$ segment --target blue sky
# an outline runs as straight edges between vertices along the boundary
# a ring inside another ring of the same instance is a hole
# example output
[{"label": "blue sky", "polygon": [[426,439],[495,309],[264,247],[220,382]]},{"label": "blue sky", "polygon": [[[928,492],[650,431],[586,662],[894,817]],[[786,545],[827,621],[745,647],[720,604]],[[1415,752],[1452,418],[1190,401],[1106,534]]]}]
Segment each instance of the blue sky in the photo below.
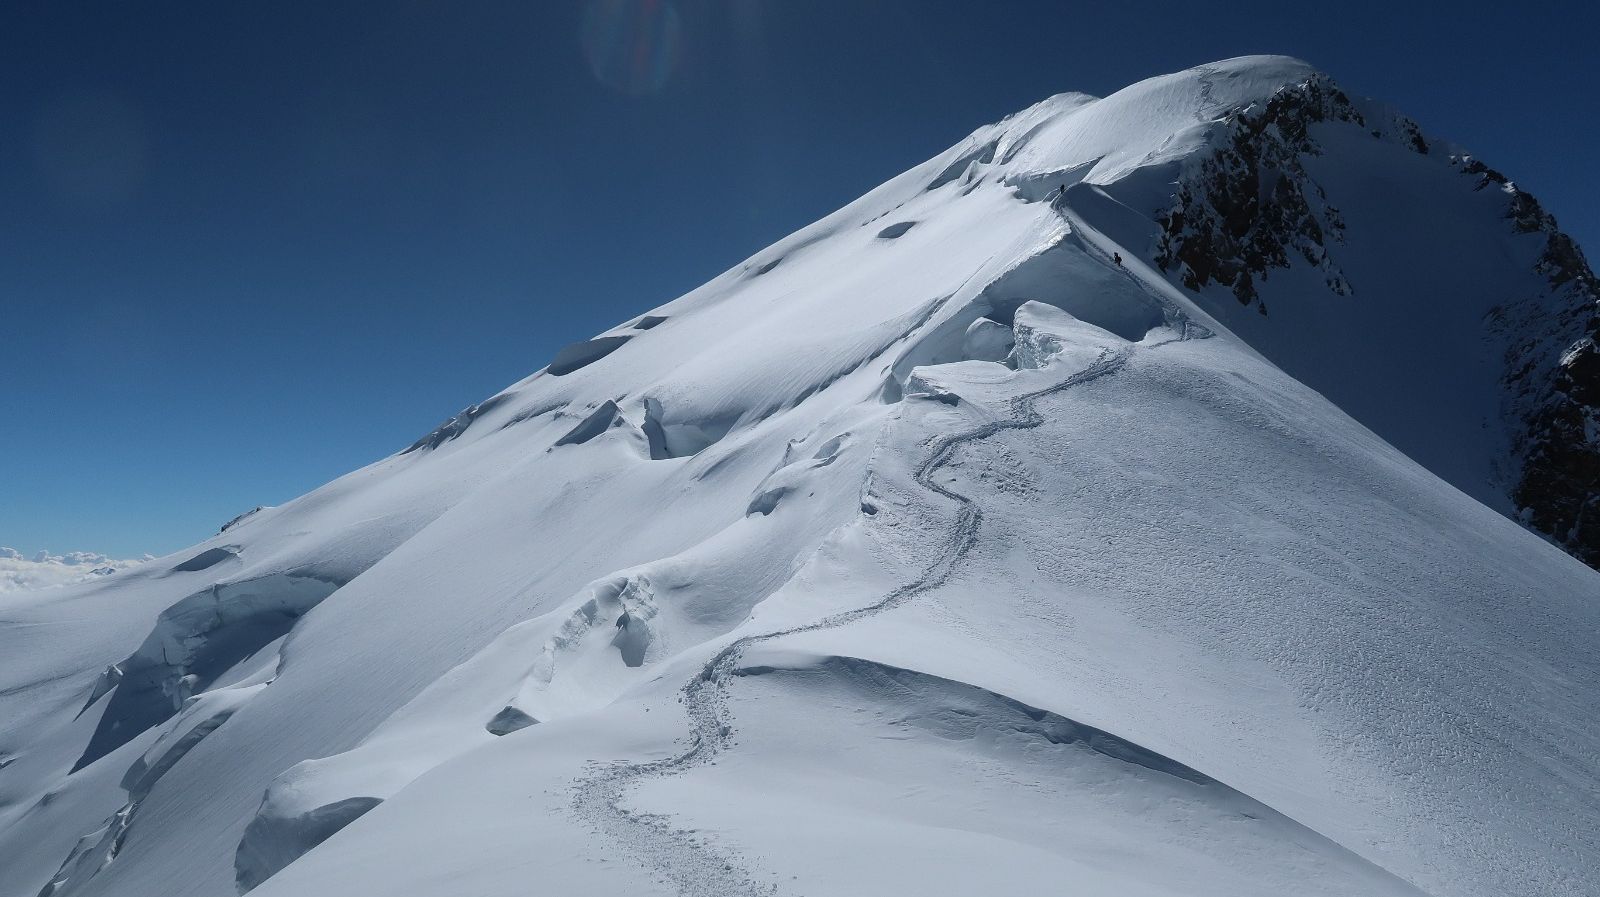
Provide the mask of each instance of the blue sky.
[{"label": "blue sky", "polygon": [[969,130],[1063,89],[1104,94],[1140,78],[1243,53],[1280,52],[1309,59],[1354,91],[1395,102],[1435,134],[1461,142],[1537,194],[1583,245],[1600,247],[1594,48],[1600,17],[1589,4],[1297,4],[1124,4],[649,0],[363,3],[77,3],[8,4],[0,18],[0,546],[130,554],[174,551],[256,504],[277,504],[405,445],[455,411],[542,366],[558,347],[667,300],[963,137]]}]

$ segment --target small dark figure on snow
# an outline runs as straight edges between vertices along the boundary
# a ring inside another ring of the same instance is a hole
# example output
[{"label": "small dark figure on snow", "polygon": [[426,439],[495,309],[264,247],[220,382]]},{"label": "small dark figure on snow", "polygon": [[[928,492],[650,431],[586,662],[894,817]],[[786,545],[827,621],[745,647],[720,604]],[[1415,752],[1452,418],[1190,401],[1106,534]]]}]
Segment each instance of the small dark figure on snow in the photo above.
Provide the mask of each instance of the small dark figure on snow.
[{"label": "small dark figure on snow", "polygon": [[1117,266],[1123,266],[1123,260],[1119,253],[1113,252],[1113,260]]}]

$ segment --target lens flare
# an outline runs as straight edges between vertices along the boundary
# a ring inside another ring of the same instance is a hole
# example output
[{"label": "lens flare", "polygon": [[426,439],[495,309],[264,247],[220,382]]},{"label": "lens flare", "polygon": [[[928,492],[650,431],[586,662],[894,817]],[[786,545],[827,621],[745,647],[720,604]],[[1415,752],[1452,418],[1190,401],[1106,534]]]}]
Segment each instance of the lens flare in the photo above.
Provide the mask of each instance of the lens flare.
[{"label": "lens flare", "polygon": [[682,27],[678,10],[667,0],[590,0],[586,7],[582,25],[582,43],[588,62],[597,80],[609,87],[630,95],[641,96],[657,92],[666,85],[678,61]]}]

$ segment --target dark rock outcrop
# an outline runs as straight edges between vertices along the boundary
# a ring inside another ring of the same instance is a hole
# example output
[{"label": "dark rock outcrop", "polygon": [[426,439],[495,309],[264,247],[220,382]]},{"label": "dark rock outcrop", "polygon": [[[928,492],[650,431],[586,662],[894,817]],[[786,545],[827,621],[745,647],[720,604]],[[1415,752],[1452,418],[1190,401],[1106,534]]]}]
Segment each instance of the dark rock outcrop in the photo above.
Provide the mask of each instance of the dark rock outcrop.
[{"label": "dark rock outcrop", "polygon": [[1491,312],[1488,324],[1505,342],[1506,419],[1512,428],[1515,477],[1510,492],[1522,521],[1590,565],[1600,568],[1600,284],[1580,249],[1536,199],[1499,172],[1468,156],[1452,156],[1450,162],[1475,181],[1474,189],[1498,189],[1506,195],[1506,216],[1514,233],[1539,235],[1545,241],[1533,267],[1547,288],[1544,294],[1514,297]]},{"label": "dark rock outcrop", "polygon": [[1323,153],[1313,133],[1319,123],[1346,123],[1422,155],[1435,155],[1473,180],[1471,190],[1497,189],[1504,193],[1510,232],[1543,237],[1527,295],[1509,296],[1488,315],[1486,335],[1504,345],[1503,416],[1512,451],[1504,463],[1506,489],[1521,521],[1590,565],[1600,567],[1600,284],[1577,246],[1536,199],[1499,172],[1467,155],[1451,155],[1424,136],[1414,121],[1393,113],[1366,113],[1325,75],[1277,91],[1270,99],[1231,113],[1220,120],[1217,150],[1180,175],[1171,208],[1157,214],[1160,233],[1154,260],[1193,291],[1215,284],[1228,288],[1241,304],[1269,313],[1258,288],[1274,269],[1287,270],[1299,260],[1321,271],[1330,292],[1342,296],[1353,292],[1334,258],[1345,227],[1339,212],[1304,166],[1304,159]]},{"label": "dark rock outcrop", "polygon": [[1185,285],[1196,291],[1214,282],[1229,287],[1240,302],[1266,312],[1256,285],[1272,269],[1288,269],[1294,255],[1323,271],[1329,289],[1343,296],[1351,288],[1328,252],[1328,244],[1342,242],[1343,222],[1338,209],[1329,204],[1323,190],[1304,168],[1302,157],[1322,152],[1308,130],[1315,122],[1338,121],[1367,125],[1347,95],[1321,75],[1277,92],[1266,103],[1234,112],[1225,119],[1223,146],[1178,183],[1175,205],[1157,218],[1162,232],[1155,260],[1164,269],[1178,271]]}]

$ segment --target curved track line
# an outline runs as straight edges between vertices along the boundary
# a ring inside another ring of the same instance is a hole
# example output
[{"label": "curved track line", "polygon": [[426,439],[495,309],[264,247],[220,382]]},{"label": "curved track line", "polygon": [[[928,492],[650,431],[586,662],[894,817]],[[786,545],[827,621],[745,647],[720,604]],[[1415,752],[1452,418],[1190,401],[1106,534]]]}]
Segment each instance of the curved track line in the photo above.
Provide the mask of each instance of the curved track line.
[{"label": "curved track line", "polygon": [[1215,119],[1206,117],[1205,110],[1217,104],[1213,93],[1216,84],[1216,80],[1221,73],[1218,69],[1210,65],[1200,65],[1192,69],[1197,75],[1199,86],[1199,100],[1194,114],[1197,120],[1203,124],[1209,123]]},{"label": "curved track line", "polygon": [[[1008,418],[935,439],[915,473],[916,483],[956,504],[956,515],[938,555],[915,579],[894,589],[874,604],[832,615],[806,625],[736,639],[718,652],[682,690],[682,701],[692,723],[690,747],[675,756],[649,762],[606,766],[577,781],[572,807],[578,815],[622,845],[655,873],[663,875],[689,897],[772,894],[778,886],[759,884],[744,870],[710,846],[673,827],[667,816],[634,812],[622,806],[626,791],[642,779],[676,775],[708,763],[731,744],[731,716],[726,707],[728,684],[746,647],[791,635],[839,627],[887,611],[945,583],[975,543],[984,512],[975,500],[935,481],[934,474],[951,462],[960,446],[992,437],[1002,431],[1037,428],[1046,420],[1034,407],[1038,399],[1108,376],[1123,367],[1134,352],[1134,345],[1103,350],[1094,362],[1056,384],[1010,398]],[[1184,335],[1146,347],[1150,348],[1190,338],[1186,329]]]}]

